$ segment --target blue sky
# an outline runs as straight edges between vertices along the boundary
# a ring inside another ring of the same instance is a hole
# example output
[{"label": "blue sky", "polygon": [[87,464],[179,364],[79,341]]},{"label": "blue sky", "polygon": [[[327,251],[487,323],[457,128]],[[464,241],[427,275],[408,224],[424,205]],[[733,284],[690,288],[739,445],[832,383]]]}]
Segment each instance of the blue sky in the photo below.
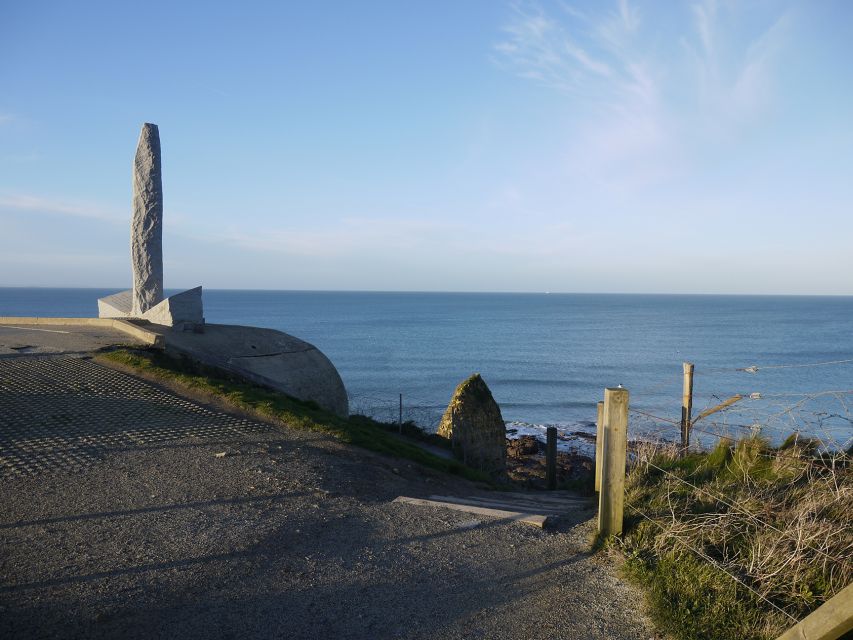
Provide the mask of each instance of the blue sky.
[{"label": "blue sky", "polygon": [[853,294],[853,3],[838,1],[526,2],[473,1],[184,3],[50,2],[4,3],[0,9],[0,286],[129,286],[130,168],[140,127],[146,121],[159,124],[164,158],[166,287],[298,289]]}]

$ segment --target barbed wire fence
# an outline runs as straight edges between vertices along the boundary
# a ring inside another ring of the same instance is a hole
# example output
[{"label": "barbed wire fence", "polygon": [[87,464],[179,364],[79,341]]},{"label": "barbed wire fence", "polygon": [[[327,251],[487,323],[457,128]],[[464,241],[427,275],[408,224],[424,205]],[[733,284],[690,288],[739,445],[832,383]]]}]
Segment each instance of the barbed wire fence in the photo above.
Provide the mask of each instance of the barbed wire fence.
[{"label": "barbed wire fence", "polygon": [[[762,371],[791,368],[822,367],[837,365],[853,366],[853,358],[821,362],[700,368],[695,372],[701,386],[717,386],[720,376],[741,378],[737,383],[742,389],[738,402],[692,425],[691,432],[696,436],[695,443],[699,448],[711,447],[720,439],[736,440],[749,436],[762,436],[777,444],[792,434],[817,440],[826,449],[845,451],[853,444],[853,389],[832,389],[808,393],[792,392],[761,392],[761,384],[752,384]],[[350,413],[369,416],[379,421],[391,424],[411,422],[427,432],[435,432],[447,405],[407,392],[388,396],[364,393],[349,394]],[[673,384],[674,376],[661,376],[646,388],[632,389],[632,436],[640,439],[668,441],[677,439],[680,422],[678,418],[661,414],[660,406],[644,404],[643,398],[659,397],[660,391]],[[698,416],[725,400],[725,395],[701,390],[693,395]]]},{"label": "barbed wire fence", "polygon": [[412,423],[428,433],[434,432],[438,429],[439,423],[446,407],[432,401],[407,393],[402,393],[391,397],[368,394],[349,394],[350,413],[367,416],[388,424]]},{"label": "barbed wire fence", "polygon": [[[696,368],[697,387],[692,396],[696,416],[690,424],[691,450],[710,450],[723,441],[734,449],[745,440],[763,444],[750,450],[754,456],[788,468],[788,486],[807,485],[798,504],[791,504],[779,493],[755,483],[748,498],[729,495],[719,488],[695,481],[677,468],[665,468],[658,459],[679,459],[684,453],[681,446],[682,421],[677,417],[678,399],[673,397],[672,412],[661,409],[660,391],[673,386],[673,378],[663,376],[633,393],[629,424],[629,473],[655,473],[664,484],[666,499],[652,508],[628,494],[625,505],[629,515],[659,530],[661,555],[676,545],[719,570],[789,623],[797,621],[816,599],[808,590],[797,592],[817,567],[828,577],[830,592],[853,579],[853,538],[849,520],[825,518],[828,509],[849,514],[853,509],[853,484],[850,472],[850,455],[853,438],[853,388],[828,388],[816,391],[778,390],[778,384],[766,391],[761,373],[785,368],[853,367],[853,358],[820,362]],[[410,422],[427,431],[435,431],[447,406],[406,392],[392,397],[369,394],[351,394],[349,412],[368,416],[390,424]],[[731,536],[754,536],[757,545],[746,550],[731,543]],[[738,393],[715,393],[714,388],[739,389]],[[785,514],[789,521],[780,522],[778,515]],[[743,469],[744,477],[749,480],[749,470]]]},{"label": "barbed wire fence", "polygon": [[[729,471],[741,474],[749,490],[739,494],[725,486],[693,479],[690,465],[683,462],[682,420],[667,415],[657,406],[643,406],[643,394],[633,395],[629,416],[629,455],[628,488],[625,499],[626,515],[636,524],[645,523],[659,533],[654,551],[660,555],[672,552],[672,543],[719,570],[778,614],[777,625],[793,623],[853,580],[853,531],[850,520],[853,503],[850,456],[853,449],[853,388],[833,388],[809,392],[761,392],[761,371],[811,367],[850,367],[853,358],[820,362],[716,368],[698,374],[701,388],[728,377],[726,386],[752,389],[730,396],[706,392],[694,394],[699,419],[690,424],[690,450],[709,450],[723,442],[733,453],[743,449],[748,455],[732,455]],[[764,459],[783,480],[782,484],[750,479],[749,460]],[[643,491],[644,482],[653,476],[664,496]],[[826,583],[820,596],[810,592],[817,571]]]},{"label": "barbed wire fence", "polygon": [[[695,447],[699,449],[712,448],[718,440],[739,440],[745,437],[757,436],[765,438],[772,444],[779,445],[789,437],[811,441],[824,451],[846,452],[853,444],[853,389],[824,391],[807,394],[778,394],[745,396],[739,403],[715,413],[713,418],[705,418],[692,424],[689,431],[696,436]],[[645,440],[677,443],[682,425],[679,420],[656,414],[641,408],[631,407],[632,436]],[[721,402],[721,397],[713,396],[707,406]]]}]

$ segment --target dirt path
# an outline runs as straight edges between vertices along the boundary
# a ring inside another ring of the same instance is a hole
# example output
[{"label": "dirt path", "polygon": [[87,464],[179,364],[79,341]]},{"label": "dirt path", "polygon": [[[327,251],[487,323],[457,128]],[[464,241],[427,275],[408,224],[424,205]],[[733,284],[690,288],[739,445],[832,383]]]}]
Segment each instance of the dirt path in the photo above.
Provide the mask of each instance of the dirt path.
[{"label": "dirt path", "polygon": [[592,511],[579,512],[552,530],[541,531],[526,525],[473,517],[463,513],[390,503],[396,495],[471,494],[480,490],[461,480],[340,444],[321,435],[281,429],[231,416],[93,363],[71,359],[46,362],[25,358],[0,361],[0,635],[5,638],[73,637],[288,638],[589,638],[630,639],[655,637],[637,607],[640,597],[615,577],[607,560],[586,553]]}]

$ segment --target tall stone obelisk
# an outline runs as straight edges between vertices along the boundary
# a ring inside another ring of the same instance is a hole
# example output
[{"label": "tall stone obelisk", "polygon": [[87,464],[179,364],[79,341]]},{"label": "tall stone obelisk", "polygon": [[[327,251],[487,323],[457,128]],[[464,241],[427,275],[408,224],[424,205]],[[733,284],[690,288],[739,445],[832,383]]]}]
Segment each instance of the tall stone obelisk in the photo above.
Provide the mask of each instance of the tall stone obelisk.
[{"label": "tall stone obelisk", "polygon": [[160,141],[158,128],[156,124],[144,123],[140,134],[133,166],[133,183],[131,238],[132,284],[132,315],[138,317],[163,300],[162,220],[163,208]]}]

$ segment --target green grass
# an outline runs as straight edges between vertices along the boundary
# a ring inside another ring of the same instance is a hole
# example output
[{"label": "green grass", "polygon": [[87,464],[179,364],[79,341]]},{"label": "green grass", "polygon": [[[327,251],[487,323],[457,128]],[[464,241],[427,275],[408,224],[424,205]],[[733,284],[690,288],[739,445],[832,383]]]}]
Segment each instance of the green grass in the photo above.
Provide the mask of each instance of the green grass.
[{"label": "green grass", "polygon": [[[814,442],[787,442],[775,449],[759,438],[747,438],[736,443],[722,442],[712,451],[680,457],[666,450],[641,453],[626,482],[626,501],[646,517],[625,506],[625,533],[618,542],[626,556],[626,572],[646,589],[653,617],[659,626],[677,638],[768,640],[778,636],[794,622],[774,607],[779,606],[796,619],[801,619],[853,580],[853,536],[849,529],[849,514],[853,506],[853,490],[848,457],[816,454]],[[750,587],[737,583],[731,574]],[[752,591],[763,595],[772,605]]]},{"label": "green grass", "polygon": [[450,440],[433,433],[425,431],[412,421],[407,421],[401,424],[380,422],[367,418],[380,428],[391,433],[399,433],[409,438],[451,451],[452,447]]},{"label": "green grass", "polygon": [[697,556],[674,547],[670,552],[657,556],[630,556],[626,565],[627,573],[645,587],[656,623],[679,639],[748,639],[766,638],[767,615],[758,599],[750,592]]},{"label": "green grass", "polygon": [[[197,364],[187,359],[177,359],[155,351],[119,349],[98,354],[97,359],[127,367],[144,375],[170,383],[191,393],[196,393],[218,400],[247,413],[292,428],[325,433],[344,443],[357,446],[386,455],[410,460],[430,468],[474,481],[492,483],[486,474],[470,468],[457,461],[439,457],[393,435],[398,425],[383,424],[365,416],[340,417],[321,409],[315,402],[305,402],[245,381],[216,369]],[[416,436],[413,424],[404,429],[404,435]],[[432,442],[432,438],[418,430],[420,439]]]}]

